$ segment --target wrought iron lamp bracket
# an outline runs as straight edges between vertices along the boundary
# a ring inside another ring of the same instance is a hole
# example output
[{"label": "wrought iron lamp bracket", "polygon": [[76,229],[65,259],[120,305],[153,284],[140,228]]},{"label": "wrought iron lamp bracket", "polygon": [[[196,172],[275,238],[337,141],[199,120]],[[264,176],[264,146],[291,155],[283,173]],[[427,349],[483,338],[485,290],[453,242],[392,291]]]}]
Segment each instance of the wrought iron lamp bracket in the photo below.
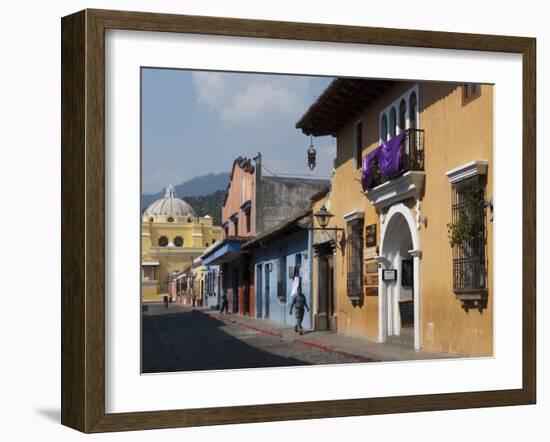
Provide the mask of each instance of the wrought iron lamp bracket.
[{"label": "wrought iron lamp bracket", "polygon": [[[338,249],[341,250],[343,249],[343,244],[345,241],[345,230],[344,228],[332,227],[325,227],[327,228],[319,227],[310,227],[309,230],[313,231],[317,231],[334,232],[334,238],[331,238],[331,239]],[[338,232],[342,232],[342,233],[339,239],[338,237]]]}]

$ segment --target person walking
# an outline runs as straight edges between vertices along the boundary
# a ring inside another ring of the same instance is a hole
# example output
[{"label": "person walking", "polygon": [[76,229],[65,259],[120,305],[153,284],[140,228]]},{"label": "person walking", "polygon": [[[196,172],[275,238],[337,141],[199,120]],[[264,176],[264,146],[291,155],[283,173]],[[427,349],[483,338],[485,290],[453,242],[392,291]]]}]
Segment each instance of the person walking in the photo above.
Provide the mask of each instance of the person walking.
[{"label": "person walking", "polygon": [[220,313],[224,314],[224,310],[227,315],[228,311],[228,301],[226,293],[224,292],[221,296],[221,308]]},{"label": "person walking", "polygon": [[301,335],[303,335],[302,323],[304,315],[305,309],[309,312],[310,310],[305,296],[299,291],[294,297],[290,307],[290,315],[292,315],[293,308],[295,311],[296,324],[294,330]]}]

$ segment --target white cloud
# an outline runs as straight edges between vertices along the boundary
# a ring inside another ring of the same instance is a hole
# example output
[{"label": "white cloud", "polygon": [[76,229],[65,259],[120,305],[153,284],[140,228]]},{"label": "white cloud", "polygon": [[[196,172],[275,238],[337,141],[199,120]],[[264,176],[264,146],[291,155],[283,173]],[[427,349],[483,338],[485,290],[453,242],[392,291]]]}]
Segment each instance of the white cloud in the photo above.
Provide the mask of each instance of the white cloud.
[{"label": "white cloud", "polygon": [[192,76],[198,96],[198,103],[205,104],[212,109],[216,109],[228,99],[228,90],[224,86],[224,79],[227,74],[221,73],[199,72],[194,72]]},{"label": "white cloud", "polygon": [[291,90],[283,87],[278,87],[272,84],[267,83],[263,84],[251,84],[244,92],[236,94],[232,99],[230,104],[223,109],[221,113],[223,121],[237,123],[250,121],[262,117],[268,117],[274,114],[280,114],[292,116],[301,107],[300,103]]},{"label": "white cloud", "polygon": [[307,104],[311,99],[307,97],[308,85],[308,79],[301,77],[290,78],[286,77],[240,74],[201,72],[194,72],[193,76],[198,102],[205,105],[217,113],[223,122],[227,124],[240,124],[277,118],[281,116],[296,118],[307,108]]}]

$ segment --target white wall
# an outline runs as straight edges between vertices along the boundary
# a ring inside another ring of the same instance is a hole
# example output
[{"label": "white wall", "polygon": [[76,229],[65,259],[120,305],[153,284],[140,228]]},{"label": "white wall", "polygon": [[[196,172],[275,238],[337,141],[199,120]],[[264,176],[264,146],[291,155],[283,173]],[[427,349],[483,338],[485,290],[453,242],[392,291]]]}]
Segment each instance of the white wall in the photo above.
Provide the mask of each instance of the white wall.
[{"label": "white wall", "polygon": [[[3,239],[1,255],[3,314],[0,319],[2,374],[0,380],[2,424],[0,434],[5,441],[35,438],[64,441],[85,439],[82,435],[59,425],[60,389],[60,25],[60,17],[86,7],[286,20],[533,36],[538,38],[539,196],[539,226],[548,225],[548,203],[543,204],[542,189],[549,186],[550,174],[542,175],[542,166],[550,156],[540,146],[550,146],[549,134],[543,131],[543,122],[549,119],[549,85],[541,80],[549,77],[550,37],[543,2],[528,0],[506,4],[465,0],[450,7],[446,2],[420,1],[411,6],[410,1],[395,0],[389,10],[386,2],[362,2],[341,0],[337,3],[299,0],[270,2],[197,0],[179,1],[52,0],[48,2],[21,0],[2,4],[0,30],[3,59],[0,74],[0,144],[3,154],[0,163],[0,188],[2,192],[2,225]],[[95,440],[172,440],[249,439],[276,440],[294,435],[302,439],[332,440],[336,432],[367,437],[372,440],[383,437],[391,427],[392,440],[428,441],[444,439],[448,442],[487,439],[523,439],[527,436],[548,433],[542,417],[550,412],[548,384],[549,346],[541,344],[549,337],[549,323],[539,320],[539,405],[533,406],[320,420],[132,433],[94,436]],[[543,260],[548,254],[542,244],[549,240],[545,229],[539,229],[539,312],[548,311],[548,280],[542,280]],[[38,214],[44,214],[42,225],[36,222]],[[33,200],[32,214],[25,196]]]}]

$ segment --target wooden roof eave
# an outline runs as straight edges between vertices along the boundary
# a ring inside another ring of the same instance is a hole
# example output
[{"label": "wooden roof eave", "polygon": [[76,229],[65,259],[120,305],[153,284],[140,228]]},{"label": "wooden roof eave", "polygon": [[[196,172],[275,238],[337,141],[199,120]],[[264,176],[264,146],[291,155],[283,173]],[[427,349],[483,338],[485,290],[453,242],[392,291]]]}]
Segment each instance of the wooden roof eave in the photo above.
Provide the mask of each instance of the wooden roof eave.
[{"label": "wooden roof eave", "polygon": [[329,85],[318,99],[313,103],[302,117],[296,124],[296,128],[300,129],[307,135],[319,136],[330,135],[335,136],[340,129],[374,101],[392,85],[393,81],[381,80],[343,79],[338,78]]}]

